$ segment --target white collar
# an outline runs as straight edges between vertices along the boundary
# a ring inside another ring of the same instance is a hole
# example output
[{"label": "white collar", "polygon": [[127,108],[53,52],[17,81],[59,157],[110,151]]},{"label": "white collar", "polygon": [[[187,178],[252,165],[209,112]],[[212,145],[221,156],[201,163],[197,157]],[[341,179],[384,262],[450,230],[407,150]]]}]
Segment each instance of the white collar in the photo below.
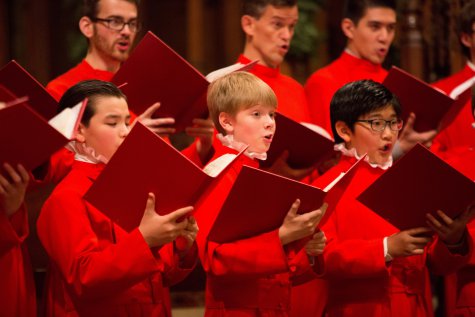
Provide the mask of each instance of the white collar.
[{"label": "white collar", "polygon": [[[234,140],[234,139],[233,135],[227,135],[217,134],[217,137],[221,142],[224,146],[228,147],[237,151],[240,152],[245,149],[248,145],[238,141]],[[267,158],[267,154],[266,152],[262,153],[252,152],[247,149],[246,149],[244,153],[244,154],[252,159],[266,160]]]},{"label": "white collar", "polygon": [[107,164],[108,160],[103,156],[95,153],[95,151],[92,147],[88,147],[85,143],[74,141],[70,141],[65,147],[71,151],[75,154],[75,160],[83,162],[96,164],[101,163]]},{"label": "white collar", "polygon": [[[341,152],[344,156],[353,157],[354,157],[358,160],[362,157],[358,155],[358,154],[355,148],[347,149],[344,142],[337,144],[334,145],[334,150],[337,151]],[[383,164],[371,163],[368,156],[366,156],[364,160],[372,167],[375,168],[380,168],[384,170],[386,170],[390,167],[391,167],[393,163],[393,159],[391,155],[387,162]]]}]

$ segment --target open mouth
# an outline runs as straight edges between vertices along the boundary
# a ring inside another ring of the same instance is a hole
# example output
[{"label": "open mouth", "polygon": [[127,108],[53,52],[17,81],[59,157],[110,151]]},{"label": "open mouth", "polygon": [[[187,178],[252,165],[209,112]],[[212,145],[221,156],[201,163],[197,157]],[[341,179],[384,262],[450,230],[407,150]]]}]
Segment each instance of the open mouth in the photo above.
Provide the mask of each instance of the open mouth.
[{"label": "open mouth", "polygon": [[270,134],[263,137],[270,142],[272,141],[273,136],[274,135]]},{"label": "open mouth", "polygon": [[392,146],[391,144],[388,144],[384,145],[381,149],[381,151],[386,152],[387,152],[391,151],[392,147]]}]

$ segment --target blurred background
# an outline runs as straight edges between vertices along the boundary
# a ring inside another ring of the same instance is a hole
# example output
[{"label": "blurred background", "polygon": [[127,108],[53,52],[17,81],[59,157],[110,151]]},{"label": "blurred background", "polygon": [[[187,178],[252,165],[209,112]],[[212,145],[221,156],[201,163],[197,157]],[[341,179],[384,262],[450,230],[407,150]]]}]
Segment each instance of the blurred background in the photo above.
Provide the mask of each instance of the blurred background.
[{"label": "blurred background", "polygon": [[[86,53],[87,43],[78,27],[82,0],[0,0],[0,67],[14,58],[44,85],[80,62]],[[142,0],[140,11],[143,27],[136,40],[140,40],[145,32],[152,31],[200,71],[204,74],[234,63],[243,49],[244,39],[240,24],[241,0]],[[426,81],[431,82],[460,70],[465,62],[455,31],[456,17],[466,0],[398,0],[398,28],[396,38],[384,66],[396,65]],[[281,70],[304,84],[307,78],[317,69],[324,66],[339,56],[345,45],[345,39],[340,29],[342,0],[299,0],[300,17],[290,51]],[[174,307],[203,307],[204,273],[198,268],[187,280],[172,289]],[[32,235],[29,241],[30,252],[36,273],[39,297],[41,297],[42,286],[47,260],[35,235],[35,223],[40,206],[30,206],[30,221]],[[27,200],[39,202],[35,195],[42,197],[44,193],[32,192]],[[192,316],[186,309],[182,316]]]},{"label": "blurred background", "polygon": [[[87,45],[77,26],[81,13],[81,0],[0,0],[0,66],[12,59],[16,60],[38,79],[43,84],[80,62],[85,55]],[[244,44],[244,37],[240,27],[240,0],[141,0],[141,11],[143,26],[139,39],[147,30],[151,30],[200,71],[205,74],[211,71],[234,63]],[[396,40],[384,66],[396,65],[427,81],[433,81],[459,70],[463,65],[464,61],[455,32],[455,17],[466,0],[398,0],[398,30]],[[282,68],[283,72],[292,76],[303,83],[314,70],[327,64],[339,55],[345,43],[340,27],[342,0],[299,0],[300,20],[287,60]]]}]

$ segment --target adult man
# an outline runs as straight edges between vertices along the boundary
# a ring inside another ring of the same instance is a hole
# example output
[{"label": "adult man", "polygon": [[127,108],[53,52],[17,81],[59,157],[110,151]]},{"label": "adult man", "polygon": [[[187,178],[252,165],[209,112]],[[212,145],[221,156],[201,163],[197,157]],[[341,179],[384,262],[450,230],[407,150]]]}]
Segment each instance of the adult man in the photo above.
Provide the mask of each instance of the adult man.
[{"label": "adult man", "polygon": [[[259,61],[250,71],[269,85],[275,93],[278,99],[278,112],[283,114],[298,122],[310,122],[306,98],[303,88],[298,82],[280,72],[280,67],[290,47],[290,43],[294,34],[295,26],[298,20],[298,13],[297,0],[243,0],[243,13],[241,19],[241,26],[246,39],[243,53],[238,58],[238,64],[246,64],[253,60]],[[273,168],[274,172],[296,179],[300,179],[311,171],[311,169],[292,169],[286,163],[286,152],[282,157],[277,160]],[[210,81],[226,73],[236,65],[215,71],[207,76]]]},{"label": "adult man", "polygon": [[121,63],[125,61],[128,57],[137,32],[140,27],[138,16],[138,2],[135,0],[85,0],[83,11],[84,16],[80,19],[79,24],[80,31],[88,39],[88,51],[84,60],[75,67],[51,81],[47,86],[48,91],[58,100],[68,88],[80,81],[90,79],[97,79],[106,81],[110,81],[115,73],[120,67]]},{"label": "adult man", "polygon": [[[381,66],[385,59],[395,35],[396,23],[396,4],[394,0],[356,0],[354,1],[346,1],[341,26],[343,32],[347,39],[346,49],[339,58],[327,66],[315,72],[308,80],[305,86],[305,90],[308,100],[312,122],[322,127],[331,133],[331,128],[329,110],[331,100],[337,89],[352,81],[363,79],[371,79],[378,82],[382,82],[388,72]],[[416,142],[425,142],[428,146],[437,131],[431,131],[423,133],[416,133],[412,128],[416,116],[411,115],[404,129],[401,133],[397,147],[400,152],[407,152]]]},{"label": "adult man", "polygon": [[[470,1],[463,7],[458,20],[458,33],[463,52],[467,58],[466,66],[460,71],[451,76],[434,83],[435,86],[447,93],[450,97],[454,98],[458,97],[461,93],[475,84],[475,1]],[[449,158],[458,154],[468,147],[475,148],[475,128],[473,124],[472,110],[470,100],[464,107],[453,123],[448,127],[439,133],[435,139],[431,149],[439,155],[445,158]]]},{"label": "adult man", "polygon": [[[110,81],[121,65],[128,57],[136,35],[140,28],[140,22],[138,14],[138,0],[84,0],[83,15],[79,22],[80,31],[88,39],[88,51],[86,57],[78,65],[51,81],[46,88],[58,101],[66,90],[75,84],[84,80],[95,79]],[[196,162],[205,164],[212,155],[212,146],[213,126],[210,120],[194,119],[194,127],[189,127],[185,130],[190,136],[197,137],[196,147],[192,147],[185,153]],[[176,132],[172,126],[174,122],[174,118],[152,118],[152,115],[161,105],[157,102],[137,118],[158,134],[164,136]]]}]

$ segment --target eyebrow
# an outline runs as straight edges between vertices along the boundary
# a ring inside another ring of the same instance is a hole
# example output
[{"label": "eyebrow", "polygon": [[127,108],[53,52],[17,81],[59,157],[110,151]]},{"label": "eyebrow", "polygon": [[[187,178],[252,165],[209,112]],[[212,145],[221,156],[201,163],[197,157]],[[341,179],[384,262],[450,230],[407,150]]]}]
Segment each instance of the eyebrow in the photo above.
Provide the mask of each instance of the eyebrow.
[{"label": "eyebrow", "polygon": [[[108,16],[106,19],[119,19],[125,21],[125,17],[121,16],[113,15]],[[138,17],[132,17],[132,18],[127,21],[139,20],[138,19]]]},{"label": "eyebrow", "polygon": [[[121,119],[122,117],[121,115],[115,114],[109,114],[105,116],[105,119]],[[130,113],[129,115],[128,115],[124,118],[129,119],[131,118],[131,117]]]}]

